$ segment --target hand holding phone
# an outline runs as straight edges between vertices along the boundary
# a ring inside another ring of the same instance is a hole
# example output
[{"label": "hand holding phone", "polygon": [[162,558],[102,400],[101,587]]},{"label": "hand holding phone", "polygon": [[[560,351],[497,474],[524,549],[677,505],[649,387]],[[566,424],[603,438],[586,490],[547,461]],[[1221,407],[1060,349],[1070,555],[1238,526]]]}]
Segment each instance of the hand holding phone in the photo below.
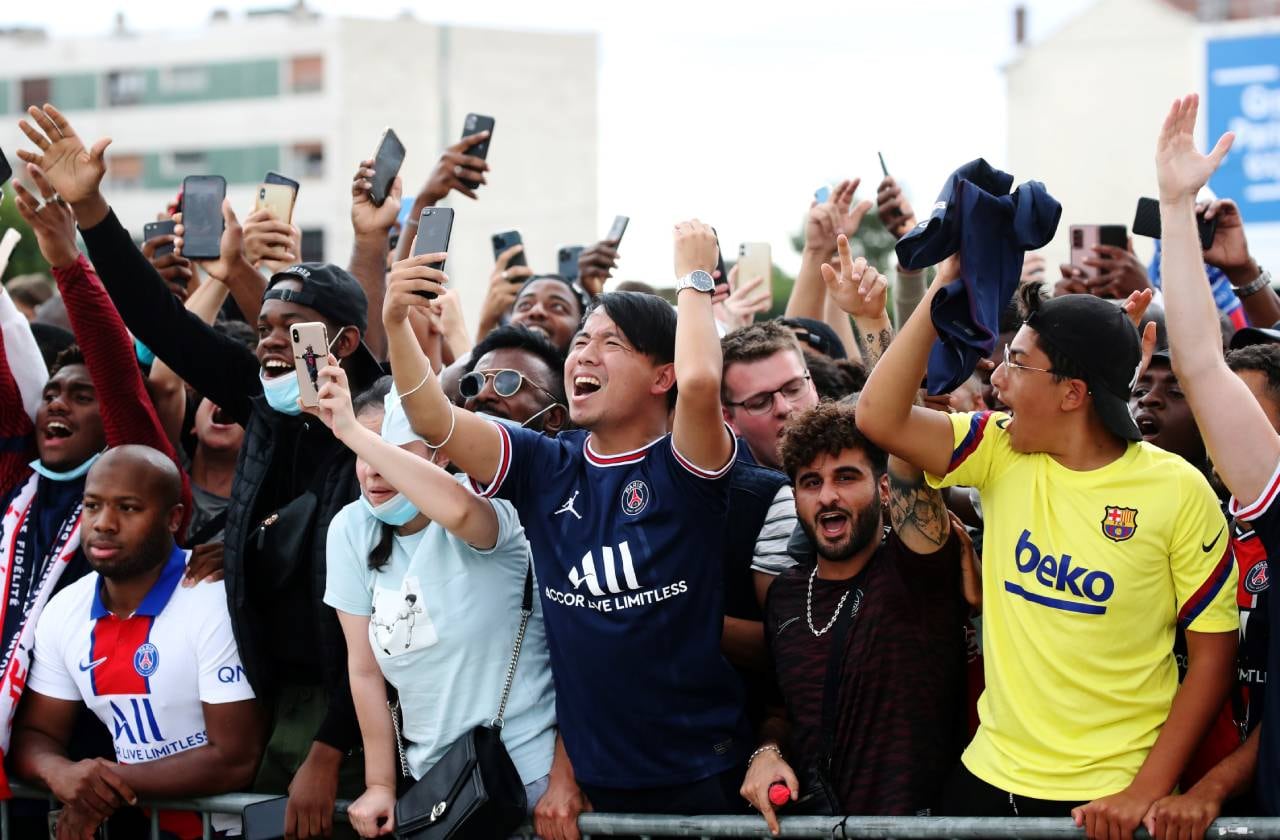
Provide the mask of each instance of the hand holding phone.
[{"label": "hand holding phone", "polygon": [[329,353],[329,342],[325,325],[321,322],[296,323],[291,327],[290,334],[296,374],[299,384],[299,392],[302,405],[306,407],[314,407],[318,405],[319,373],[320,368],[324,367]]},{"label": "hand holding phone", "polygon": [[[489,132],[488,136],[467,148],[463,154],[486,161],[495,124],[494,117],[472,113],[469,113],[464,120],[463,138],[483,132]],[[481,184],[477,181],[459,178],[460,182],[469,189],[475,191]]]},{"label": "hand holding phone", "polygon": [[[522,237],[519,231],[513,230],[494,234],[491,238],[493,253],[495,261],[499,259],[504,252],[517,245],[523,245]],[[528,267],[526,256],[523,250],[511,256],[507,264],[507,268]]]},{"label": "hand holding phone", "polygon": [[[1161,239],[1161,228],[1159,204],[1157,199],[1142,196],[1138,201],[1132,228],[1134,234],[1157,239]],[[1202,252],[1209,250],[1213,242],[1218,222],[1217,217],[1207,218],[1202,209],[1198,206],[1196,217]]]},{"label": "hand holding phone", "polygon": [[[420,215],[412,251],[413,256],[437,253],[447,253],[449,245],[454,217],[454,211],[450,208],[429,207],[424,209]],[[438,297],[434,292],[424,291],[416,291],[413,293],[430,300]],[[428,264],[429,269],[444,270],[445,260]]]},{"label": "hand holding phone", "polygon": [[1099,269],[1087,265],[1087,260],[1095,256],[1095,246],[1107,245],[1124,249],[1128,247],[1127,231],[1123,225],[1072,225],[1070,229],[1070,260],[1072,265],[1082,269],[1087,282],[1099,278]]},{"label": "hand holding phone", "polygon": [[265,209],[270,211],[276,220],[289,224],[291,220],[295,196],[294,191],[286,185],[264,183],[259,185],[255,199],[254,212]]},{"label": "hand holding phone", "polygon": [[[143,230],[143,243],[145,244],[159,238],[174,235],[175,223],[172,219],[146,223]],[[160,257],[173,253],[175,244],[171,241],[166,243],[158,244],[153,248],[151,256]]]},{"label": "hand holding phone", "polygon": [[578,245],[560,247],[558,254],[558,275],[571,282],[576,282],[579,278],[579,258],[584,250],[584,246]]},{"label": "hand holding phone", "polygon": [[370,199],[376,207],[381,207],[389,195],[392,186],[404,161],[405,149],[394,130],[388,127],[381,137],[373,159],[374,174],[369,190]]}]

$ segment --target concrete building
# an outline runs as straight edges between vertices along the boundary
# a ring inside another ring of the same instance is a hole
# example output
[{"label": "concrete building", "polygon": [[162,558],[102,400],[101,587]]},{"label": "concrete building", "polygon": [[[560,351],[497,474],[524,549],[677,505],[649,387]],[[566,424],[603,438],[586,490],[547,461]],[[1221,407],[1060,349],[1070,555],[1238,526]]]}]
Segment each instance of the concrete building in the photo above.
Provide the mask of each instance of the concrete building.
[{"label": "concrete building", "polygon": [[[1201,132],[1207,137],[1208,116],[1227,98],[1227,89],[1211,84],[1206,52],[1215,41],[1280,33],[1280,1],[1240,2],[1221,0],[1101,0],[1040,42],[1022,44],[1007,69],[1009,170],[1019,179],[1042,180],[1065,208],[1055,241],[1044,250],[1052,263],[1069,261],[1068,229],[1071,224],[1122,223],[1131,228],[1138,197],[1157,197],[1154,161],[1155,140],[1172,99],[1189,92],[1202,93]],[[1251,249],[1263,266],[1280,267],[1280,219],[1273,215],[1279,204],[1245,216]],[[1225,197],[1244,199],[1243,191],[1228,190],[1221,173],[1209,184]],[[1144,261],[1152,255],[1153,241],[1135,236],[1135,248]],[[1238,141],[1226,165],[1238,167],[1245,146]],[[1280,50],[1272,58],[1280,65]],[[1214,141],[1223,128],[1214,128]]]},{"label": "concrete building", "polygon": [[467,112],[487,113],[497,119],[489,159],[493,169],[477,203],[456,194],[447,201],[457,212],[447,270],[459,289],[472,327],[492,268],[491,233],[520,228],[534,269],[554,271],[559,246],[595,238],[597,183],[597,40],[595,35],[499,31],[438,26],[408,17],[384,21],[321,17],[299,7],[235,19],[217,12],[200,31],[129,33],[122,22],[115,32],[94,39],[58,40],[33,31],[0,33],[0,144],[16,166],[13,149],[28,144],[15,125],[27,105],[52,101],[65,111],[84,138],[112,137],[106,191],[120,218],[136,236],[174,196],[186,174],[221,174],[227,179],[229,196],[242,219],[252,207],[254,188],[271,169],[301,181],[294,221],[304,232],[304,258],[346,263],[351,248],[350,184],[357,162],[372,155],[383,128],[393,126],[408,150],[401,173],[410,202],[445,146],[459,139]]}]

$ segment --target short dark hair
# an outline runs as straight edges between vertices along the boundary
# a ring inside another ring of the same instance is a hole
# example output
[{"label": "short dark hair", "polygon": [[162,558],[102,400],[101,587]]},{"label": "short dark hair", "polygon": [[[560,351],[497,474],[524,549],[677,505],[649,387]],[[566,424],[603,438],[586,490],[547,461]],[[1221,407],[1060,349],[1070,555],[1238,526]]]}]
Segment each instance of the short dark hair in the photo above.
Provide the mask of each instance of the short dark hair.
[{"label": "short dark hair", "polygon": [[50,377],[57,373],[63,367],[71,365],[87,365],[85,358],[78,344],[72,344],[58,352],[50,368],[49,373]]},{"label": "short dark hair", "polygon": [[[1088,374],[1084,367],[1073,359],[1057,350],[1041,337],[1037,330],[1035,341],[1037,347],[1048,357],[1054,381],[1061,382],[1070,379],[1088,380]],[[1028,282],[1019,287],[1017,294],[1019,308],[1024,321],[1039,310],[1045,299],[1042,294],[1043,282]]]},{"label": "short dark hair", "polygon": [[481,358],[491,352],[502,349],[515,349],[530,353],[545,363],[551,373],[551,377],[548,389],[561,404],[566,403],[563,372],[566,356],[558,350],[544,334],[521,325],[509,324],[490,331],[473,349],[464,373],[472,372]]},{"label": "short dark hair", "polygon": [[860,392],[865,385],[867,374],[864,366],[847,359],[833,359],[823,354],[805,352],[805,359],[815,390],[821,400],[839,400]]},{"label": "short dark hair", "polygon": [[[660,365],[674,362],[676,326],[676,312],[670,303],[658,296],[639,292],[609,292],[598,296],[585,315],[589,316],[598,309],[603,309],[637,351],[647,356]],[[667,394],[669,407],[674,407],[677,397],[677,385],[673,385]]]},{"label": "short dark hair", "polygon": [[1246,346],[1230,351],[1225,360],[1233,372],[1256,371],[1265,374],[1268,392],[1280,406],[1280,344],[1265,343]]},{"label": "short dark hair", "polygon": [[[771,357],[777,353],[789,350],[796,353],[803,366],[808,367],[809,356],[803,352],[793,331],[776,320],[770,320],[753,323],[730,332],[721,338],[722,370],[727,371],[733,364],[754,362]],[[721,390],[721,402],[728,403],[730,396],[722,377]]]},{"label": "short dark hair", "polygon": [[353,415],[359,416],[364,411],[376,406],[379,410],[383,409],[385,397],[390,393],[394,380],[392,376],[388,375],[379,378],[368,388],[352,399]]},{"label": "short dark hair", "polygon": [[854,407],[843,403],[825,402],[792,418],[784,429],[779,449],[784,470],[793,482],[799,471],[809,465],[821,454],[835,456],[848,449],[860,449],[866,456],[876,477],[882,476],[887,470],[887,453],[864,436],[856,427]]}]

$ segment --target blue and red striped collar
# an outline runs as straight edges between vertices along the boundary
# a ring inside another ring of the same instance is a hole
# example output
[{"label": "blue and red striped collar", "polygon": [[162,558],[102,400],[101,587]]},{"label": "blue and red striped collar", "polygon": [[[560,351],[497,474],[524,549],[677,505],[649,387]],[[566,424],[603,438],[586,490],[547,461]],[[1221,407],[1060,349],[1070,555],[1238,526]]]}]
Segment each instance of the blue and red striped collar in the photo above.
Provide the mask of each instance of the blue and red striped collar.
[{"label": "blue and red striped collar", "polygon": [[[182,578],[186,567],[186,552],[175,544],[158,578],[141,602],[133,615],[157,617],[168,603]],[[95,588],[91,609],[91,618],[95,620],[103,618],[111,614],[102,602],[101,589],[103,583],[100,578]]]}]

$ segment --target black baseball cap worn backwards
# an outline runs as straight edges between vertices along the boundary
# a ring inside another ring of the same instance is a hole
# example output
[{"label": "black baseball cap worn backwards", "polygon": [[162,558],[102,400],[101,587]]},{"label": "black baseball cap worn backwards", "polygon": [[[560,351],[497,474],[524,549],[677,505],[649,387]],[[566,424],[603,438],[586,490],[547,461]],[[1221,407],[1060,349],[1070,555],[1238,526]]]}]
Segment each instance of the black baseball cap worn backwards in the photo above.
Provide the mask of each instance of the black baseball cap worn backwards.
[{"label": "black baseball cap worn backwards", "polygon": [[1049,299],[1027,318],[1026,324],[1037,332],[1041,339],[1058,353],[1070,359],[1083,370],[1097,411],[1107,429],[1124,440],[1139,441],[1143,438],[1129,411],[1128,402],[1142,355],[1139,334],[1124,311],[1114,304],[1088,294],[1071,294]]},{"label": "black baseball cap worn backwards", "polygon": [[[270,279],[262,300],[277,299],[310,307],[338,324],[355,326],[363,338],[367,328],[367,298],[358,281],[346,270],[329,263],[302,263],[292,265],[274,274]],[[286,280],[294,280],[302,283],[302,289],[298,291],[276,288],[277,284]]]}]

